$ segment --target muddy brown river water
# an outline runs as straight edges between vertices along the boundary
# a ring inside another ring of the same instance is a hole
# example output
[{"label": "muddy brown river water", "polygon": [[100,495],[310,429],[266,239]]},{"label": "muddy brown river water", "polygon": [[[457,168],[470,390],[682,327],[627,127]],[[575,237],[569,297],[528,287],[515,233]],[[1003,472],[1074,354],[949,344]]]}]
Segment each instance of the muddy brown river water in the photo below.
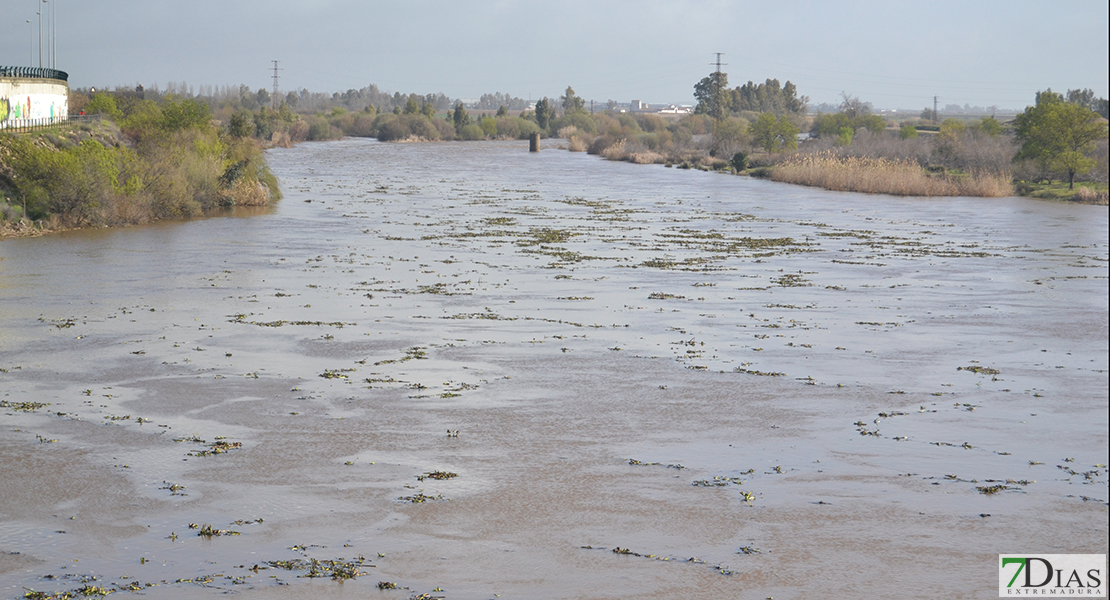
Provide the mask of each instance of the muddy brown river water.
[{"label": "muddy brown river water", "polygon": [[268,211],[118,230],[79,231],[0,244],[0,597],[98,590],[156,598],[568,598],[995,598],[998,553],[1107,553],[1108,210],[1011,198],[899,198],[830,192],[719,174],[619,163],[549,148],[531,155],[525,143],[388,144],[349,139],[268,152],[286,197]]}]

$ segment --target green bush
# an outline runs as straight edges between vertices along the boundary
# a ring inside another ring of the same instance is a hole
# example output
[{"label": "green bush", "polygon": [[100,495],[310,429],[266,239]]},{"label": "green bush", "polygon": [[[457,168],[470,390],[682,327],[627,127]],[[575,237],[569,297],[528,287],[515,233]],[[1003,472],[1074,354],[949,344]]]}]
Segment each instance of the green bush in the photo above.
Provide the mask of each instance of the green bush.
[{"label": "green bush", "polygon": [[470,141],[480,140],[484,138],[485,134],[480,126],[472,123],[460,128],[458,134],[459,139]]},{"label": "green bush", "polygon": [[228,134],[233,137],[238,138],[248,137],[252,135],[254,129],[250,113],[243,111],[236,111],[229,120],[227,128]]},{"label": "green bush", "polygon": [[407,123],[410,134],[418,138],[432,141],[440,139],[439,131],[433,123],[433,120],[421,113],[416,114],[406,115],[401,118]]},{"label": "green bush", "polygon": [[498,133],[497,120],[493,117],[484,117],[479,120],[479,125],[482,130],[485,137],[491,138],[495,138]]},{"label": "green bush", "polygon": [[866,128],[873,133],[880,133],[885,129],[886,125],[884,120],[878,115],[865,115],[852,117],[844,113],[833,113],[829,114],[817,114],[810,132],[819,137],[840,137],[844,128],[850,128],[854,133],[860,129]]},{"label": "green bush", "polygon": [[737,172],[744,171],[748,166],[748,156],[743,152],[736,152],[731,159],[730,164]]},{"label": "green bush", "polygon": [[840,128],[837,135],[836,144],[838,146],[846,147],[851,145],[854,134],[854,130],[850,127],[847,126]]},{"label": "green bush", "polygon": [[413,137],[432,140],[450,139],[454,137],[454,127],[438,119],[432,119],[421,113],[396,115],[391,113],[385,113],[377,116],[370,127],[371,133],[381,141],[394,141],[407,139]]},{"label": "green bush", "polygon": [[589,113],[579,112],[574,113],[566,114],[552,120],[550,124],[549,131],[556,132],[566,127],[572,126],[577,128],[581,132],[587,133],[593,135],[597,135],[597,128]]},{"label": "green bush", "polygon": [[319,141],[337,139],[342,137],[342,132],[330,124],[326,118],[320,115],[312,115],[305,119],[308,124],[308,139],[314,141]]},{"label": "green bush", "polygon": [[84,110],[88,114],[104,114],[115,120],[122,118],[122,113],[118,107],[114,98],[107,94],[97,92],[85,106]]}]

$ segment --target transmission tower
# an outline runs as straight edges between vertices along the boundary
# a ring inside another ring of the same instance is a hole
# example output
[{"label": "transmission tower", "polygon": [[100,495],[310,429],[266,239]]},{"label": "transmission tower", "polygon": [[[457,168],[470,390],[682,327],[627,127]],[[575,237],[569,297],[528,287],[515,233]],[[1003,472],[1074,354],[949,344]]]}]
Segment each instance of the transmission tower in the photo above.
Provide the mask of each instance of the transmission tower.
[{"label": "transmission tower", "polygon": [[273,59],[273,76],[272,74],[273,82],[273,90],[271,100],[272,108],[276,108],[278,104],[279,82],[279,71],[285,69],[279,69],[278,65],[279,61]]},{"label": "transmission tower", "polygon": [[721,108],[721,91],[720,87],[721,83],[721,67],[728,64],[721,62],[721,56],[725,53],[716,52],[716,62],[709,65],[715,65],[714,88],[714,97],[712,111],[715,119],[721,119],[723,116]]}]

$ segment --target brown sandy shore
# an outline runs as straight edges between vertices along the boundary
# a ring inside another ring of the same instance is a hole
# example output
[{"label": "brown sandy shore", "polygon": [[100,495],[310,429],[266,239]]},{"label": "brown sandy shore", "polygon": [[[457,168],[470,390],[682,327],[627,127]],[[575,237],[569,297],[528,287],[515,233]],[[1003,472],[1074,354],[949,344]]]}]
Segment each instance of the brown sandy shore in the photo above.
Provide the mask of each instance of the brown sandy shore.
[{"label": "brown sandy shore", "polygon": [[[530,156],[513,144],[386,146],[358,140],[274,150],[269,158],[287,193],[280,205],[263,214],[3,241],[0,253],[0,599],[35,590],[136,589],[149,599],[239,596],[246,598],[995,598],[1000,552],[1105,553],[1107,534],[1106,211],[1004,197],[983,212],[980,199],[884,199],[618,163],[566,152]],[[343,582],[329,576],[342,567],[365,573]],[[204,525],[240,535],[199,536]]]}]

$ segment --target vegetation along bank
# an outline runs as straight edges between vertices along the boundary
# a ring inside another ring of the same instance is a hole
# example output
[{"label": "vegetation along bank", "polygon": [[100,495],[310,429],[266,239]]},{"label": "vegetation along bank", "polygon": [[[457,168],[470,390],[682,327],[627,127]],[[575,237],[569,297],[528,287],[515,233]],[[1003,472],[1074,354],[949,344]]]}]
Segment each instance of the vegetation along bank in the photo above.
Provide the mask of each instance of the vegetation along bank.
[{"label": "vegetation along bank", "polygon": [[[558,99],[543,98],[533,104],[504,94],[487,94],[469,108],[440,94],[385,95],[372,87],[330,96],[288,93],[278,110],[246,108],[255,99],[244,91],[232,116],[263,139],[296,141],[361,135],[394,142],[502,139],[525,139],[532,134],[567,140],[559,144],[571,151],[583,151],[609,159],[760,176],[784,182],[857,192],[923,196],[952,195],[995,197],[1022,194],[1036,197],[1105,204],[1107,200],[1107,103],[1088,90],[1069,90],[1065,96],[1048,90],[1037,94],[1035,104],[1014,117],[941,117],[928,108],[919,114],[879,115],[864,101],[844,93],[842,102],[811,115],[807,96],[800,96],[794,84],[773,79],[729,88],[727,74],[714,72],[694,85],[697,108],[689,115],[620,111],[615,105],[589,107],[571,86]],[[313,107],[313,114],[288,118],[292,106]]]},{"label": "vegetation along bank", "polygon": [[562,96],[530,103],[506,94],[487,94],[469,107],[442,94],[385,94],[374,86],[330,95],[298,91],[279,97],[246,88],[203,88],[200,94],[183,85],[166,90],[123,90],[93,94],[79,90],[70,95],[70,115],[83,113],[100,117],[34,133],[0,133],[0,237],[74,227],[116,226],[197,215],[226,207],[264,205],[280,197],[277,184],[262,160],[263,147],[353,136],[371,137],[390,142],[525,139],[534,134],[563,139],[562,147],[616,160],[756,176],[835,190],[902,195],[1029,196],[1101,204],[1107,204],[1107,102],[1087,90],[1038,92],[1034,104],[1013,118],[941,116],[927,108],[919,115],[877,115],[866,102],[845,93],[839,106],[824,105],[814,115],[794,84],[773,79],[729,88],[726,73],[713,72],[693,86],[697,105],[690,115],[621,111],[614,104],[591,106],[569,86]]},{"label": "vegetation along bank", "polygon": [[46,231],[80,227],[119,226],[198,215],[224,207],[265,205],[281,196],[276,181],[263,162],[262,145],[252,137],[234,135],[214,122],[208,105],[195,99],[136,100],[118,103],[113,96],[102,94],[93,97],[84,110],[101,114],[103,118],[79,120],[35,133],[0,133],[0,236],[33,235]]}]

